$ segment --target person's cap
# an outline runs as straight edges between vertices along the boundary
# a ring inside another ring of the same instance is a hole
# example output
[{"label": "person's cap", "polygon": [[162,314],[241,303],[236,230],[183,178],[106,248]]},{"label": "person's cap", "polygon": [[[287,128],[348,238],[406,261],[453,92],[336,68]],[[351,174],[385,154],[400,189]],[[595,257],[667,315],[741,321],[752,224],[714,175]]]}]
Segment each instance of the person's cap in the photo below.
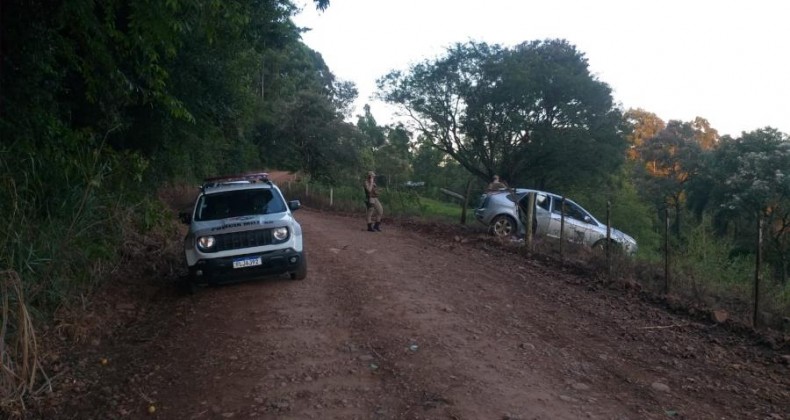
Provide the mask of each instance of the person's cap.
[{"label": "person's cap", "polygon": [[368,176],[375,176],[375,172],[373,171],[369,171],[368,174]]}]

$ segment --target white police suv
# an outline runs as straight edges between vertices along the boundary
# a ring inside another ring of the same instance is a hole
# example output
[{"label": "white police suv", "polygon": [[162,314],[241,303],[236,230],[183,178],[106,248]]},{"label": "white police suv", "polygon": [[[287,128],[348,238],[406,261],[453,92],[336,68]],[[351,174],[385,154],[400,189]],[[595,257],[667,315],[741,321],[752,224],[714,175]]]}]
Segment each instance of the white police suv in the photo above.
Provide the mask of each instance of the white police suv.
[{"label": "white police suv", "polygon": [[188,271],[188,284],[193,291],[196,285],[212,284],[262,276],[288,273],[292,279],[302,280],[308,274],[301,227],[291,214],[301,206],[299,199],[286,202],[278,186],[270,181],[267,174],[261,172],[211,178],[204,180],[191,212],[180,213],[180,220],[190,227],[184,241],[184,249]]}]

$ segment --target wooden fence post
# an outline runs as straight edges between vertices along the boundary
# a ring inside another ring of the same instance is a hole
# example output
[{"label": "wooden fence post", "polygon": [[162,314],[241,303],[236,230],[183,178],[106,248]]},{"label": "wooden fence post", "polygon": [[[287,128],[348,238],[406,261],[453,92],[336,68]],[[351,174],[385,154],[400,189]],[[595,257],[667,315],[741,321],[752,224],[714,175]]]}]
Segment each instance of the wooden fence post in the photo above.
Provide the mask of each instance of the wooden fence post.
[{"label": "wooden fence post", "polygon": [[466,218],[468,202],[471,191],[472,180],[470,178],[467,183],[466,190],[464,197],[462,201],[462,207],[460,224],[465,225],[466,223]]},{"label": "wooden fence post", "polygon": [[565,240],[564,236],[565,226],[565,210],[566,200],[565,196],[561,196],[560,220],[560,235],[559,233],[560,239],[559,247],[560,258],[561,264],[564,263],[564,244]]},{"label": "wooden fence post", "polygon": [[[525,228],[526,232],[526,238],[525,243],[527,247],[528,252],[533,252],[533,236],[532,221],[534,217],[535,197],[535,193],[529,193],[528,201],[527,216],[526,220],[527,220]],[[515,204],[518,206],[518,203]]]},{"label": "wooden fence post", "polygon": [[669,241],[669,207],[666,207],[665,212],[665,239],[664,248],[665,270],[664,293],[668,294],[670,290],[670,265],[669,256],[670,252]]},{"label": "wooden fence post", "polygon": [[758,318],[759,310],[759,287],[761,276],[762,253],[763,233],[763,220],[762,215],[758,212],[757,229],[757,239],[756,260],[754,282],[754,291],[753,324],[754,327],[758,327],[760,323]]},{"label": "wooden fence post", "polygon": [[607,227],[606,234],[606,253],[607,271],[607,275],[611,277],[612,271],[612,262],[611,239],[611,201],[607,199],[606,210],[606,223]]}]

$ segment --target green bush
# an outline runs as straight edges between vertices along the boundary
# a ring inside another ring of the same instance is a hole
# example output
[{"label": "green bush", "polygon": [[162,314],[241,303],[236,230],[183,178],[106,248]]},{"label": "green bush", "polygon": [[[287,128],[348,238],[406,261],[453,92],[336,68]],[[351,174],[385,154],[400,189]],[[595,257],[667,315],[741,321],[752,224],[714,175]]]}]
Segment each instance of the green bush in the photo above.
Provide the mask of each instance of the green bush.
[{"label": "green bush", "polygon": [[[105,147],[100,140],[83,133],[60,131],[60,138],[41,146],[39,153],[27,152],[22,142],[0,149],[0,212],[4,217],[0,224],[0,265],[18,273],[32,311],[46,313],[93,288],[116,261],[125,229],[161,225],[161,210],[138,211],[137,206],[150,205],[150,201],[143,200],[142,175],[148,165],[145,159],[134,153],[119,153]],[[123,225],[134,220],[135,227]]]},{"label": "green bush", "polygon": [[[723,307],[740,314],[741,317],[750,318],[754,300],[754,287],[756,260],[753,254],[733,255],[734,242],[726,237],[715,234],[713,229],[704,218],[700,224],[685,231],[684,242],[673,241],[670,257],[672,268],[671,283],[670,287],[673,293],[685,295],[691,299],[710,306]],[[764,263],[762,267],[759,303],[760,311],[785,316],[790,315],[790,286],[772,281],[770,275],[771,267]]]}]

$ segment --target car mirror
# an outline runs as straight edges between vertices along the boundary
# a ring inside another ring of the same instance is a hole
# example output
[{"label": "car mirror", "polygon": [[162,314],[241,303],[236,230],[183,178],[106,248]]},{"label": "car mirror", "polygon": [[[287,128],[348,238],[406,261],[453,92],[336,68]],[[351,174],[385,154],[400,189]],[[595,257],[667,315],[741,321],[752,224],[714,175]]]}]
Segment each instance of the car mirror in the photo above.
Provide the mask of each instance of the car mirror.
[{"label": "car mirror", "polygon": [[288,206],[291,211],[294,211],[299,209],[300,207],[301,209],[301,204],[299,200],[292,200],[288,202]]},{"label": "car mirror", "polygon": [[187,212],[179,212],[179,218],[182,223],[188,225],[191,223],[191,214]]}]

